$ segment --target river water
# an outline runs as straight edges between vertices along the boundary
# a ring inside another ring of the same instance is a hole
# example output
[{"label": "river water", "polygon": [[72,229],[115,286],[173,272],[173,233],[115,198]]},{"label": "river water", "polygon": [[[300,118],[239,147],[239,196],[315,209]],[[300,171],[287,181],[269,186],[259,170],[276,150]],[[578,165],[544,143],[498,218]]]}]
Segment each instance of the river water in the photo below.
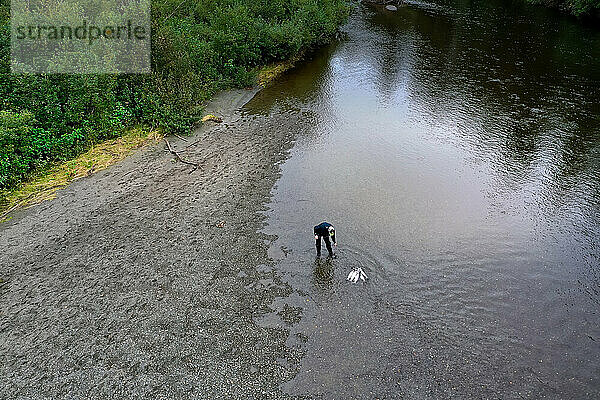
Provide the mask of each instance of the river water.
[{"label": "river water", "polygon": [[[319,52],[275,84],[258,94],[245,108],[246,116],[274,121],[299,120],[290,134],[296,139],[273,193],[265,232],[277,236],[270,249],[278,274],[296,291],[279,305],[302,316],[285,325],[290,331],[288,345],[304,352],[296,377],[282,386],[287,393],[332,399],[461,398],[600,398],[600,29],[545,9],[508,2],[441,1],[434,3],[410,2],[394,13],[363,5],[354,10],[339,42]],[[336,226],[338,239],[337,260],[316,260],[312,227],[325,219]],[[350,284],[345,278],[353,268],[361,266],[369,277],[366,283]]]}]

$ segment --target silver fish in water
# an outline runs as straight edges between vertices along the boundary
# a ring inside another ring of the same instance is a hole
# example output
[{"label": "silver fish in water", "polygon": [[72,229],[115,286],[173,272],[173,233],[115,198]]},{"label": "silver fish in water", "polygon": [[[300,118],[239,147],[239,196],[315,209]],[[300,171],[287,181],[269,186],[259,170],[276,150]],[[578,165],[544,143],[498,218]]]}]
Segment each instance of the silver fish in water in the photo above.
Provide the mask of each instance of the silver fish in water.
[{"label": "silver fish in water", "polygon": [[367,276],[360,266],[359,268],[355,269],[348,274],[347,280],[354,283],[358,282],[359,279],[363,281],[366,281]]}]

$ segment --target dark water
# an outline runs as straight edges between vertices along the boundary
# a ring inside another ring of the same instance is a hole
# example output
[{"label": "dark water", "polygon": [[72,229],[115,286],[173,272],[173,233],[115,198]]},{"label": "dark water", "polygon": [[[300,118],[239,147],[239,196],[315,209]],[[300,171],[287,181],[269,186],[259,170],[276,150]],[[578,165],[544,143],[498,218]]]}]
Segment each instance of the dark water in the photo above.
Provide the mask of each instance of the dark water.
[{"label": "dark water", "polygon": [[[247,107],[247,114],[277,119],[297,118],[302,122],[294,133],[297,140],[275,189],[266,231],[279,237],[270,248],[281,274],[298,293],[281,302],[303,314],[292,326],[288,346],[299,346],[305,353],[296,378],[283,386],[287,392],[333,399],[366,398],[600,398],[600,30],[548,10],[509,2],[441,2],[433,3],[412,2],[395,13],[361,6],[343,29],[347,36],[257,96]],[[324,220],[334,223],[339,234],[338,260],[315,262],[312,226]],[[370,278],[366,284],[351,284],[344,279],[355,266],[361,266]]]}]

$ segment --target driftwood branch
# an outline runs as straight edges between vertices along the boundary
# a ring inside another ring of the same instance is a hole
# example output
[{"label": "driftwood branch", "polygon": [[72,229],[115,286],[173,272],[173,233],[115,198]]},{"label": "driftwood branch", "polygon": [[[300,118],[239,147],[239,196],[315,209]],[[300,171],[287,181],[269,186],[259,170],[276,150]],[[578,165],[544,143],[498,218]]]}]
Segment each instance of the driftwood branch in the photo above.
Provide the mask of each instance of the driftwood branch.
[{"label": "driftwood branch", "polygon": [[193,172],[200,167],[200,164],[198,163],[186,160],[180,156],[179,152],[175,151],[171,146],[169,142],[165,137],[164,140],[170,153],[176,156],[177,159],[181,162],[188,165],[194,166],[194,169],[190,172]]},{"label": "driftwood branch", "polygon": [[200,139],[193,142],[194,143],[188,144],[185,148],[186,150],[191,147],[194,146],[202,141],[204,139]]}]

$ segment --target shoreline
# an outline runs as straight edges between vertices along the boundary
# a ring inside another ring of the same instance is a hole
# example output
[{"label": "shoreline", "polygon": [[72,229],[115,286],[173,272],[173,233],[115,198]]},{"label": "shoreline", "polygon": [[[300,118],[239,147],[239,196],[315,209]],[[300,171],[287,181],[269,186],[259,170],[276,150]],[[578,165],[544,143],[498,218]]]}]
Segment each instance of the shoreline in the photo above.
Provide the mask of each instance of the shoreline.
[{"label": "shoreline", "polygon": [[[55,198],[57,191],[65,188],[80,178],[87,177],[122,161],[134,152],[162,141],[166,137],[176,137],[181,140],[179,135],[164,135],[156,131],[132,127],[127,133],[117,138],[93,145],[88,151],[73,159],[50,167],[46,170],[37,173],[14,189],[5,192],[0,205],[0,224],[13,218],[13,214],[22,209],[26,209]],[[209,115],[214,114],[228,116],[251,100],[254,96],[289,70],[295,67],[305,56],[307,50],[303,50],[288,60],[261,67],[257,73],[257,83],[253,88],[223,90],[215,94],[203,107],[203,115]],[[190,135],[185,137],[184,141],[194,137],[204,128],[215,126],[212,122],[208,121],[192,129]]]},{"label": "shoreline", "polygon": [[25,209],[55,198],[57,192],[77,180],[91,175],[109,167],[123,160],[133,152],[150,144],[161,140],[162,136],[156,131],[150,131],[139,128],[131,128],[127,133],[117,138],[94,145],[86,152],[71,160],[56,164],[36,174],[29,180],[21,184],[16,188],[3,193],[0,208],[0,224],[12,218],[11,214],[21,209]]},{"label": "shoreline", "polygon": [[[133,153],[149,146],[156,145],[163,142],[164,135],[157,132],[138,128],[131,128],[127,133],[115,139],[108,140],[93,146],[88,151],[73,159],[53,166],[35,175],[29,180],[13,190],[7,192],[3,199],[4,203],[0,208],[0,224],[11,219],[17,211],[26,209],[55,198],[58,191],[67,187],[78,179],[85,178],[112,166],[122,161]],[[205,114],[217,113],[218,114],[229,115],[249,101],[263,88],[258,85],[251,89],[230,89],[217,93],[205,106]],[[193,137],[206,126],[211,127],[214,125],[208,122],[192,130],[191,134],[183,139],[187,140]],[[167,135],[166,137],[182,139],[178,135],[171,136]]]},{"label": "shoreline", "polygon": [[[163,149],[164,143],[145,147],[107,169],[78,180],[58,192],[55,200],[14,212],[14,218],[0,225],[1,273],[0,300],[4,306],[0,313],[0,356],[6,361],[0,368],[5,379],[0,387],[0,397],[19,398],[101,397],[111,395],[128,398],[262,398],[287,399],[278,386],[295,375],[301,351],[287,347],[289,328],[260,326],[254,321],[272,312],[272,302],[291,293],[291,288],[280,280],[267,253],[272,237],[260,232],[267,216],[261,214],[271,197],[271,190],[279,176],[279,163],[286,158],[293,139],[284,129],[268,129],[268,136],[248,134],[257,122],[243,116],[240,109],[261,89],[224,91],[206,105],[205,112],[217,114],[224,119],[222,124],[205,124],[184,140],[171,138],[171,147],[202,166],[194,172]],[[282,365],[277,359],[289,360]]]}]

